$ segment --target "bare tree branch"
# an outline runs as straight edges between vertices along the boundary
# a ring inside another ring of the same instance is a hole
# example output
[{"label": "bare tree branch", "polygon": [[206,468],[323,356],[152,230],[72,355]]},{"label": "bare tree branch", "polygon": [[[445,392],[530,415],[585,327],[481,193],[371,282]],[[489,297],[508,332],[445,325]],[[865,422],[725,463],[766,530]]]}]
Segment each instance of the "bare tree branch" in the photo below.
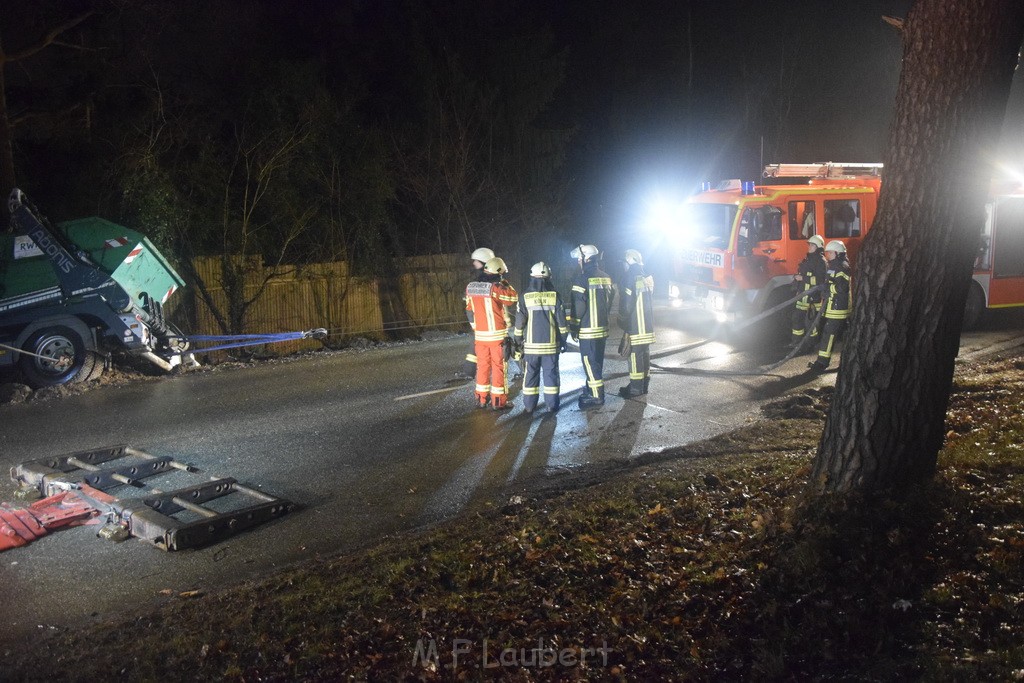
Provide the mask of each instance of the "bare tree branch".
[{"label": "bare tree branch", "polygon": [[90,10],[55,27],[50,32],[35,44],[18,52],[7,54],[0,50],[0,68],[5,63],[18,61],[34,55],[50,45],[57,43],[57,37],[78,25],[94,14],[94,10]]}]

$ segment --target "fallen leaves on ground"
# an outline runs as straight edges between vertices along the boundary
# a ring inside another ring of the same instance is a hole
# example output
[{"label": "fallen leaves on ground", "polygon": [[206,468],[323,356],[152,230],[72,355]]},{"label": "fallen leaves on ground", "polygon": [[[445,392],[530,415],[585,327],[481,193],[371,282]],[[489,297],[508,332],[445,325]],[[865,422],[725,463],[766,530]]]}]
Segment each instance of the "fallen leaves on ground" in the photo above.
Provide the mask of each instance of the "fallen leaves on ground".
[{"label": "fallen leaves on ground", "polygon": [[950,405],[949,437],[935,482],[898,502],[852,497],[807,501],[801,495],[828,401],[825,391],[785,400],[766,410],[773,418],[710,441],[661,454],[658,461],[597,485],[553,496],[524,496],[512,504],[351,556],[315,561],[263,581],[171,603],[125,624],[97,626],[49,638],[6,663],[16,678],[98,680],[133,665],[123,677],[259,680],[352,679],[473,680],[489,673],[516,680],[607,679],[649,680],[779,678],[1011,678],[1024,668],[1024,466],[1019,456],[1024,420],[1024,369],[1014,360],[961,369]]}]

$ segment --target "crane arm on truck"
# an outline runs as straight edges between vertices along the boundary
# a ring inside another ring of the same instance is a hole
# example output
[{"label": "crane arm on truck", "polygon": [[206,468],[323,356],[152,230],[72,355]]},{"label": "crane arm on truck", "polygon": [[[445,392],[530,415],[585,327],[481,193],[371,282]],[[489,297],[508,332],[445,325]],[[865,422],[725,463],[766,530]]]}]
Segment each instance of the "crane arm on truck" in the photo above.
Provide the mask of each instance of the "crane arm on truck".
[{"label": "crane arm on truck", "polygon": [[298,340],[327,338],[327,331],[320,328],[306,331],[261,334],[186,336],[164,317],[163,303],[185,283],[170,264],[144,235],[100,218],[84,218],[52,226],[19,189],[13,190],[8,201],[15,236],[0,234],[0,367],[18,365],[29,384],[36,388],[97,378],[102,372],[110,352],[123,352],[144,359],[168,372],[182,363],[197,365],[192,354],[193,342],[213,344],[196,350],[209,351]]},{"label": "crane arm on truck", "polygon": [[119,312],[126,312],[132,309],[131,297],[120,285],[104,272],[80,249],[58,231],[47,227],[46,222],[31,205],[21,190],[15,189],[10,196],[8,206],[15,233],[29,237],[43,254],[50,260],[60,288],[65,297],[82,296],[102,296],[111,308]]},{"label": "crane arm on truck", "polygon": [[[163,319],[162,301],[184,283],[146,237],[102,219],[84,219],[63,224],[60,229],[51,226],[19,189],[13,190],[8,201],[15,236],[0,236],[3,250],[0,254],[0,366],[18,366],[28,383],[36,388],[97,378],[103,371],[109,351],[121,351],[147,359],[167,371],[180,363],[187,348],[182,348],[180,332]],[[120,234],[132,235],[132,239],[116,239]],[[159,293],[152,298],[146,291]]]}]

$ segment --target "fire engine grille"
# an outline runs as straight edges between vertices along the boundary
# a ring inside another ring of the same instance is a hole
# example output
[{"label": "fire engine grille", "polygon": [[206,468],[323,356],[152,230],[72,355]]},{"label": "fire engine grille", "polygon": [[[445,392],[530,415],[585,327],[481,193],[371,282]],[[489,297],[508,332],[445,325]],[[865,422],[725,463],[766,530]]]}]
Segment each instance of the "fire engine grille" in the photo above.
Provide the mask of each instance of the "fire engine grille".
[{"label": "fire engine grille", "polygon": [[690,282],[694,282],[713,285],[716,284],[713,278],[713,270],[708,267],[686,266],[682,268],[681,276],[684,281]]}]

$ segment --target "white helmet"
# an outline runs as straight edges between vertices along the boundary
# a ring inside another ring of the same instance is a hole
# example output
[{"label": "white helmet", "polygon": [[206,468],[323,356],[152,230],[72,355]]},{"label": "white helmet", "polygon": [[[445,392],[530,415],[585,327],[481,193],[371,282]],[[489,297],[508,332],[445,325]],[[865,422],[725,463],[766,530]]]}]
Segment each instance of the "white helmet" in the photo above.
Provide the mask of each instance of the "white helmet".
[{"label": "white helmet", "polygon": [[632,249],[625,250],[624,259],[627,265],[633,265],[637,264],[642,265],[643,263],[642,256],[639,251]]},{"label": "white helmet", "polygon": [[472,252],[471,259],[483,263],[485,263],[491,259],[495,258],[495,254],[490,248],[478,248]]},{"label": "white helmet", "polygon": [[815,234],[808,238],[808,244],[813,244],[819,249],[824,249],[824,242],[823,238],[819,235]]},{"label": "white helmet", "polygon": [[599,251],[595,245],[587,244],[585,245],[581,245],[575,248],[570,252],[570,256],[575,259],[581,259],[588,261],[598,255]]},{"label": "white helmet", "polygon": [[825,251],[831,251],[837,253],[845,253],[847,250],[845,245],[842,241],[836,240],[831,240],[825,247]]},{"label": "white helmet", "polygon": [[549,267],[542,261],[533,265],[530,272],[530,276],[533,278],[548,278],[551,274]]},{"label": "white helmet", "polygon": [[485,264],[483,269],[485,273],[492,274],[503,274],[507,272],[507,267],[503,259],[496,257],[491,257]]}]

